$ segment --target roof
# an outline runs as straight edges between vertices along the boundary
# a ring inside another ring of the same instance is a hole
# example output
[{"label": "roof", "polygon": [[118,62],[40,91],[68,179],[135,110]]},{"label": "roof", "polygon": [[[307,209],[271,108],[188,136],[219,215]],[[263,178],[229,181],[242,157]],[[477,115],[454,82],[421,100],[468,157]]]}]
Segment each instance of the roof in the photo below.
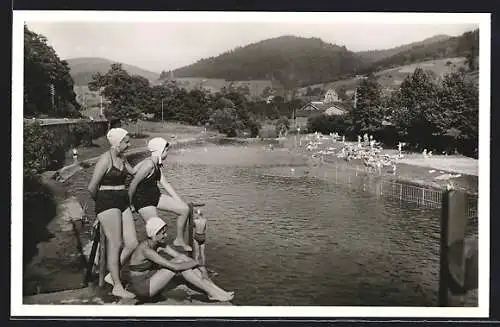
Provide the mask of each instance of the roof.
[{"label": "roof", "polygon": [[326,109],[324,113],[327,115],[336,115],[338,116],[346,114],[346,111],[335,106],[333,106],[331,107]]},{"label": "roof", "polygon": [[349,112],[349,109],[341,103],[339,102],[326,103],[320,102],[310,102],[305,105],[301,108],[298,110],[305,111],[319,111],[334,110],[335,107],[338,110],[342,111],[345,113]]}]

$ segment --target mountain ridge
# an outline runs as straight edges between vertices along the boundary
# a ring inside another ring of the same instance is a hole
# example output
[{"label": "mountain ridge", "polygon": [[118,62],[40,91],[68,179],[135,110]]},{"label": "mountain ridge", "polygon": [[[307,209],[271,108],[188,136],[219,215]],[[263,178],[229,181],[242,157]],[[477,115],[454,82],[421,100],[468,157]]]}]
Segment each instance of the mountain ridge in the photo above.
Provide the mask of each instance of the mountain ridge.
[{"label": "mountain ridge", "polygon": [[159,73],[150,71],[136,66],[100,57],[78,57],[72,58],[65,59],[70,68],[70,73],[76,85],[87,85],[92,79],[92,75],[98,72],[103,74],[108,71],[113,63],[121,63],[123,67],[129,74],[142,76],[152,81],[156,81],[160,77]]},{"label": "mountain ridge", "polygon": [[[325,83],[372,71],[409,63],[423,61],[432,57],[439,58],[463,56],[471,42],[471,37],[477,37],[478,31],[474,30],[455,37],[442,34],[435,35],[426,39],[386,49],[354,52],[349,50],[344,46],[328,43],[317,37],[299,37],[291,35],[284,35],[263,40],[228,50],[219,55],[201,59],[190,65],[183,66],[173,70],[174,77],[192,77],[222,79],[229,81],[268,80],[277,81],[287,88],[292,89],[312,84]],[[66,59],[71,69],[70,73],[75,81],[75,85],[86,85],[96,72],[105,73],[115,61],[106,58],[96,57],[78,57]],[[131,74],[144,76],[151,81],[155,81],[161,78],[168,79],[171,71],[156,73],[130,64],[122,63],[123,67]]]}]

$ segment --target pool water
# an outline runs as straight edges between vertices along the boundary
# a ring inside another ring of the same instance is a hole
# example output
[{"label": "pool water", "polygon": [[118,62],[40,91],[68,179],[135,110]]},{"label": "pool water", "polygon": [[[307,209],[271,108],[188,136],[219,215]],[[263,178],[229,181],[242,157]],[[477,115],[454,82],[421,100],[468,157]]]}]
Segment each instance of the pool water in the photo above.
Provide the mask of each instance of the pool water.
[{"label": "pool water", "polygon": [[[225,289],[237,292],[233,302],[237,305],[306,305],[428,306],[435,306],[437,302],[439,254],[439,224],[440,210],[420,208],[413,204],[378,197],[361,189],[353,189],[313,175],[305,159],[283,148],[270,151],[261,145],[217,145],[206,143],[191,148],[175,150],[170,154],[164,171],[172,185],[185,201],[201,202],[207,204],[203,209],[208,220],[207,245],[207,266],[219,274],[213,279]],[[85,190],[92,172],[89,168],[76,174],[68,183],[69,190],[89,206],[88,210],[92,213],[93,205]],[[175,219],[171,214],[162,214],[169,226],[175,227]],[[138,232],[143,233],[143,222],[138,219]]]}]

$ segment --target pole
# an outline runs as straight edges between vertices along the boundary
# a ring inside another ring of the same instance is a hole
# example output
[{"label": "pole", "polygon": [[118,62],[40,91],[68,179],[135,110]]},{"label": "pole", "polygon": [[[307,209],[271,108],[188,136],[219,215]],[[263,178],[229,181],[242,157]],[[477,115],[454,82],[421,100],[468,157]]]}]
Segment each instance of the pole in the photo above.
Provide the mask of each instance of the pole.
[{"label": "pole", "polygon": [[106,237],[103,228],[101,224],[99,224],[99,256],[99,279],[98,283],[99,287],[103,287],[104,285],[104,278],[106,274]]},{"label": "pole", "polygon": [[[186,227],[184,231],[184,239],[187,239],[188,243],[188,244],[192,249],[194,248],[193,233],[193,219],[194,209],[192,203],[188,203],[189,210],[188,217],[186,223]],[[194,258],[194,250],[192,250],[191,253],[191,257]]]},{"label": "pole", "polygon": [[162,118],[162,125],[164,121],[164,108],[163,104],[164,100],[162,98],[161,103]]},{"label": "pole", "polygon": [[100,95],[100,114],[102,118],[103,115],[103,102],[102,95]]}]

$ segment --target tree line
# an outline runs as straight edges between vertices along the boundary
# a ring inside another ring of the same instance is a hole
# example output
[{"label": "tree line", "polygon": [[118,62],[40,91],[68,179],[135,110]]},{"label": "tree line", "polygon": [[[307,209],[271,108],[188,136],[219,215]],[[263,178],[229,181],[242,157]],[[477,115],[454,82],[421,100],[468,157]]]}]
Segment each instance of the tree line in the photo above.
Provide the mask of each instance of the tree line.
[{"label": "tree line", "polygon": [[93,76],[93,80],[89,84],[89,91],[99,91],[109,101],[104,110],[106,118],[113,120],[120,120],[135,121],[149,115],[150,119],[184,122],[193,125],[208,125],[229,136],[234,136],[241,132],[247,131],[254,136],[258,134],[260,127],[259,121],[266,119],[276,119],[282,116],[291,117],[294,111],[305,104],[300,100],[294,100],[287,103],[282,96],[276,96],[269,103],[265,101],[252,101],[244,90],[237,88],[223,88],[220,92],[212,93],[206,91],[200,87],[189,91],[178,86],[175,82],[167,81],[160,85],[150,85],[149,81],[141,76],[131,75],[119,64],[113,64],[108,72],[104,74],[98,73]]}]

